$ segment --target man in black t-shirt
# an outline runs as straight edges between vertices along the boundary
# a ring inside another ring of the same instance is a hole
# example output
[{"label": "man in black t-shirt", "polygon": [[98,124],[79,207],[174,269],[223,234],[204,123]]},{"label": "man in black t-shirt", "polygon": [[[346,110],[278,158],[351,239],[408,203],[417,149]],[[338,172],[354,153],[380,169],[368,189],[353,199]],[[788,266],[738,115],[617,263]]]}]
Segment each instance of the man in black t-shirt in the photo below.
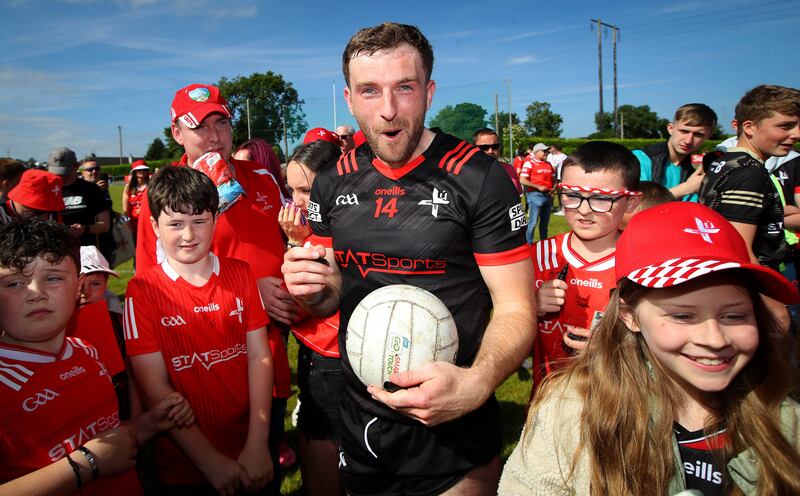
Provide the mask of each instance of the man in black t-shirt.
[{"label": "man in black t-shirt", "polygon": [[72,234],[81,238],[81,245],[85,246],[90,245],[99,247],[98,235],[110,231],[110,213],[107,207],[102,190],[96,185],[79,178],[77,172],[78,163],[74,152],[67,148],[62,147],[51,152],[48,159],[48,171],[60,176],[63,181],[63,197],[65,209],[62,213],[62,221],[69,229]]},{"label": "man in black t-shirt", "polygon": [[[344,333],[339,338],[348,397],[340,403],[342,426],[340,467],[349,494],[495,494],[499,476],[500,416],[493,392],[530,352],[535,331],[535,310],[532,297],[532,266],[524,235],[524,212],[513,184],[494,159],[458,138],[424,129],[424,118],[434,92],[432,49],[422,33],[413,26],[388,23],[358,31],[344,51],[345,98],[368,142],[342,156],[335,166],[323,170],[314,182],[308,211],[315,246],[287,251],[283,270],[289,291],[319,316],[341,309],[341,329],[345,329],[354,308],[370,291],[388,284],[411,284],[431,291],[447,305],[456,320],[459,336],[459,350],[455,365],[438,362],[390,378],[403,389],[393,393],[374,386],[363,387],[348,363]],[[331,266],[314,262],[324,255]]]}]

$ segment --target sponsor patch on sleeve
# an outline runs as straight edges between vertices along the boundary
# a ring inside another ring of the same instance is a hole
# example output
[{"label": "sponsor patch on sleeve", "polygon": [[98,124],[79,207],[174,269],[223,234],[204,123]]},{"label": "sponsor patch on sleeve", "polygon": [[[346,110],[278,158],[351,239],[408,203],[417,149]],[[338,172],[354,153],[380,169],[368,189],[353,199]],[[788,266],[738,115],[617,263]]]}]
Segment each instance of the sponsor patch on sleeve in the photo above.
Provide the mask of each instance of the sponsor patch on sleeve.
[{"label": "sponsor patch on sleeve", "polygon": [[517,231],[526,226],[527,224],[524,208],[520,202],[509,209],[508,213],[510,218],[511,231]]},{"label": "sponsor patch on sleeve", "polygon": [[308,215],[307,217],[309,221],[319,222],[323,221],[320,213],[320,205],[317,203],[312,201],[308,201]]}]

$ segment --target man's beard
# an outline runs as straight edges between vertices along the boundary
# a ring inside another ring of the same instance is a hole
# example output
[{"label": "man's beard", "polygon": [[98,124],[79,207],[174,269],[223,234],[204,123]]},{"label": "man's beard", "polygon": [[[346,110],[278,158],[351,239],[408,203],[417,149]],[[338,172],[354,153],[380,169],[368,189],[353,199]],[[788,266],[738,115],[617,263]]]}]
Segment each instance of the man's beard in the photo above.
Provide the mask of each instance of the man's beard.
[{"label": "man's beard", "polygon": [[[389,165],[397,165],[401,166],[408,162],[412,158],[424,132],[424,113],[417,121],[412,123],[404,119],[396,119],[381,129],[377,130],[368,127],[359,122],[359,126],[363,131],[372,150],[380,160]],[[397,143],[390,145],[381,140],[381,132],[387,128],[399,128],[406,133],[407,139],[404,145]]]}]

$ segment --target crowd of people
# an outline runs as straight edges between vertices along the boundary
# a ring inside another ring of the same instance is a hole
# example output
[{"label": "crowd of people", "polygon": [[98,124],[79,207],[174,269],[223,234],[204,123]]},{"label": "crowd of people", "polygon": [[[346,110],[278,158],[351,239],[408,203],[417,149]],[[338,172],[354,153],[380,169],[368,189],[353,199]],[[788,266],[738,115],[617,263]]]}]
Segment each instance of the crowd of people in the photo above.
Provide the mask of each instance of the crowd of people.
[{"label": "crowd of people", "polygon": [[[296,458],[282,431],[292,384],[286,337],[292,333],[298,344],[298,459],[306,495],[438,494],[461,495],[638,494],[800,494],[800,406],[797,399],[796,304],[800,303],[795,272],[800,211],[800,155],[793,149],[800,136],[800,90],[767,84],[750,89],[735,106],[735,137],[701,158],[696,156],[718,122],[714,110],[698,102],[681,106],[668,126],[669,140],[636,151],[607,141],[589,141],[567,154],[555,145],[535,143],[505,164],[498,134],[488,127],[476,130],[470,143],[423,125],[435,91],[432,48],[418,27],[386,23],[358,31],[343,50],[344,98],[359,127],[311,128],[284,167],[267,141],[255,138],[234,149],[230,108],[216,86],[196,83],[177,90],[170,106],[172,137],[186,150],[180,161],[152,173],[145,161],[134,162],[122,194],[122,212],[114,213],[107,180],[93,155],[78,163],[74,151],[62,147],[50,153],[47,172],[5,158],[0,166],[0,494],[280,494],[282,469]],[[391,376],[390,384],[364,386],[347,356],[346,328],[356,305],[373,290],[390,284],[410,284],[430,291],[450,309],[459,333],[455,363],[436,362]],[[531,402],[519,441],[504,466],[500,457],[503,417],[494,391],[528,358],[532,369]],[[134,236],[136,269],[121,302],[107,287],[123,252],[113,228],[120,215]],[[563,214],[569,232],[549,236],[550,213]]]}]

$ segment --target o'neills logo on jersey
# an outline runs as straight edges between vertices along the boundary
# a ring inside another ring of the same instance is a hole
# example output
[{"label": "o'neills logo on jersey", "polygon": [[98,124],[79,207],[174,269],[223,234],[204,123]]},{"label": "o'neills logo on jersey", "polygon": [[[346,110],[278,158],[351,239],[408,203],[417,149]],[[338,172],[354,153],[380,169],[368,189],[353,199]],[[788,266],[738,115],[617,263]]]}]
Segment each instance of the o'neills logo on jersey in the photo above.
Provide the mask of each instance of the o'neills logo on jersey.
[{"label": "o'neills logo on jersey", "polygon": [[722,484],[722,475],[719,471],[715,471],[712,464],[698,460],[694,464],[687,462],[683,462],[684,470],[688,475],[692,475],[696,477],[718,485]]},{"label": "o'neills logo on jersey", "polygon": [[246,345],[242,343],[239,343],[229,348],[221,350],[211,350],[204,352],[194,353],[190,355],[180,355],[172,357],[170,361],[175,371],[181,371],[192,367],[197,364],[201,365],[207,370],[211,368],[215,364],[229,360],[241,355],[246,355]]},{"label": "o'neills logo on jersey", "polygon": [[570,284],[583,287],[598,289],[603,289],[603,283],[596,278],[592,278],[587,280],[585,279],[580,279],[574,278],[569,281]]},{"label": "o'neills logo on jersey", "polygon": [[70,369],[60,374],[59,378],[63,381],[76,377],[86,372],[85,368],[76,365]]},{"label": "o'neills logo on jersey", "polygon": [[194,307],[194,311],[195,313],[199,313],[214,312],[219,310],[220,308],[219,304],[215,303],[210,303],[210,304],[203,306],[198,306]]},{"label": "o'neills logo on jersey", "polygon": [[351,263],[357,266],[362,277],[366,277],[371,272],[377,272],[412,275],[444,274],[447,267],[447,261],[425,258],[392,257],[382,253],[376,253],[347,250],[346,252],[339,250],[334,253],[338,265],[343,269],[348,268]]},{"label": "o'neills logo on jersey", "polygon": [[375,196],[402,196],[406,195],[405,189],[398,185],[391,188],[377,188],[374,193]]},{"label": "o'neills logo on jersey", "polygon": [[53,447],[48,451],[48,455],[53,462],[61,459],[68,453],[73,451],[102,432],[119,427],[120,423],[119,417],[119,413],[116,412],[109,416],[102,416],[81,428],[74,434]]}]

